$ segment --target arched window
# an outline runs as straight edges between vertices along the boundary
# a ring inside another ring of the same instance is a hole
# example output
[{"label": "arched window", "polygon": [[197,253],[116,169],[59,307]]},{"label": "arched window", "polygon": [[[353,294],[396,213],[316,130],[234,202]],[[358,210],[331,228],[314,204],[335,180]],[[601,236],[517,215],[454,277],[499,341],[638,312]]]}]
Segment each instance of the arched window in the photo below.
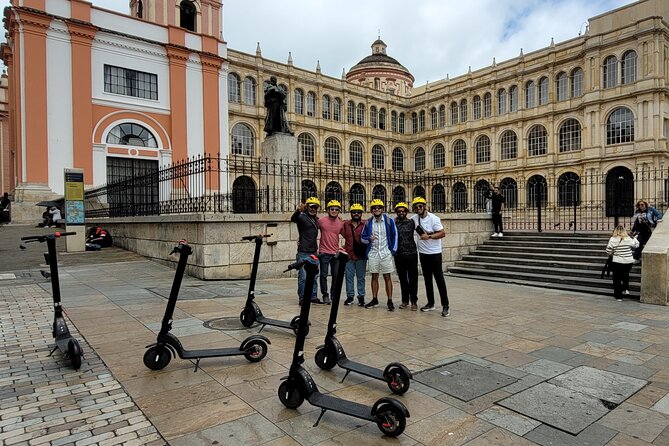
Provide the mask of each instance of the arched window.
[{"label": "arched window", "polygon": [[607,119],[606,130],[606,141],[607,145],[630,142],[634,142],[634,117],[632,111],[625,107],[618,107],[611,113]]},{"label": "arched window", "polygon": [[306,107],[307,115],[308,116],[314,117],[316,113],[316,95],[315,93],[310,91],[307,95]]},{"label": "arched window", "polygon": [[512,112],[516,112],[518,109],[518,89],[516,85],[514,85],[510,87],[509,92],[509,111]]},{"label": "arched window", "polygon": [[414,170],[417,171],[421,171],[425,170],[425,152],[423,148],[422,147],[418,147],[415,151],[414,158]]},{"label": "arched window", "polygon": [[636,81],[637,63],[637,55],[635,51],[631,50],[624,53],[621,60],[621,84],[628,84],[632,83]]},{"label": "arched window", "polygon": [[325,204],[331,200],[336,200],[340,202],[343,201],[343,195],[341,186],[338,182],[332,181],[326,185],[325,192]]},{"label": "arched window", "polygon": [[528,81],[525,85],[525,108],[527,109],[535,107],[536,103],[536,89],[534,81]]},{"label": "arched window", "polygon": [[393,148],[392,157],[392,170],[395,171],[404,171],[404,154],[402,149],[398,147],[394,149]]},{"label": "arched window", "polygon": [[453,145],[453,166],[461,166],[467,164],[467,149],[465,141],[459,138]]},{"label": "arched window", "polygon": [[423,186],[419,185],[415,187],[413,191],[413,197],[414,199],[418,197],[426,198],[426,194],[425,189]]},{"label": "arched window", "polygon": [[333,117],[334,121],[340,122],[341,120],[341,99],[336,97],[335,97],[333,101]]},{"label": "arched window", "polygon": [[381,131],[386,129],[386,111],[383,107],[379,109],[378,118],[378,127]]},{"label": "arched window", "polygon": [[490,92],[484,94],[483,101],[483,109],[484,117],[487,118],[491,117],[492,111],[492,96]]},{"label": "arched window", "polygon": [[356,183],[351,186],[349,193],[349,206],[356,203],[364,206],[366,201],[365,190],[363,185]]},{"label": "arched window", "polygon": [[133,123],[122,123],[111,129],[106,138],[107,144],[123,145],[127,145],[140,147],[157,148],[158,146],[157,142],[154,136],[148,129],[141,125]]},{"label": "arched window", "polygon": [[571,73],[571,85],[570,87],[571,97],[574,98],[582,96],[583,92],[583,72],[581,68],[575,68]]},{"label": "arched window", "polygon": [[381,170],[385,169],[385,151],[382,145],[377,144],[372,147],[372,168]]},{"label": "arched window", "polygon": [[419,126],[418,124],[419,130],[421,132],[425,130],[426,113],[425,110],[421,110],[419,113]]},{"label": "arched window", "polygon": [[314,139],[309,133],[303,133],[298,136],[298,144],[300,148],[300,162],[307,162],[311,163],[315,162],[315,143]]},{"label": "arched window", "polygon": [[563,207],[571,207],[580,205],[580,177],[576,174],[572,172],[566,172],[558,177],[558,206]]},{"label": "arched window", "polygon": [[446,200],[444,187],[440,184],[436,184],[432,189],[432,212],[445,212],[446,208]]},{"label": "arched window", "polygon": [[369,109],[369,126],[374,129],[378,127],[378,118],[379,116],[375,106],[373,104]]},{"label": "arched window", "polygon": [[463,123],[467,121],[468,117],[468,104],[466,99],[462,99],[460,102],[460,122]]},{"label": "arched window", "polygon": [[539,105],[545,105],[548,103],[549,87],[549,81],[547,77],[542,77],[539,81]]},{"label": "arched window", "polygon": [[579,122],[575,119],[570,118],[563,122],[559,129],[559,152],[577,151],[581,149],[581,127]]},{"label": "arched window", "polygon": [[347,120],[348,124],[355,124],[355,105],[353,101],[348,101],[347,106]]},{"label": "arched window", "polygon": [[392,112],[391,110],[391,131],[393,132],[397,132],[398,130],[398,121],[397,112],[393,110]]},{"label": "arched window", "polygon": [[323,95],[322,98],[322,115],[323,119],[329,120],[331,117],[331,99],[329,95]]},{"label": "arched window", "polygon": [[314,182],[310,180],[302,180],[301,185],[301,200],[303,203],[306,202],[307,198],[312,197],[317,197],[317,191],[316,186]]},{"label": "arched window", "polygon": [[441,105],[439,108],[439,127],[441,128],[445,128],[446,124],[446,109],[445,105]]},{"label": "arched window", "polygon": [[498,110],[498,115],[506,114],[507,110],[507,94],[505,89],[500,89],[498,92],[497,96]]},{"label": "arched window", "polygon": [[228,98],[229,102],[236,103],[240,102],[241,93],[240,84],[240,80],[239,76],[235,73],[228,73]]},{"label": "arched window", "polygon": [[455,212],[460,211],[464,211],[468,208],[468,204],[467,189],[463,182],[457,182],[452,186],[452,191],[451,210]]},{"label": "arched window", "polygon": [[325,150],[324,157],[325,163],[331,165],[340,165],[341,161],[341,155],[340,157],[341,148],[339,143],[334,137],[330,137],[325,140],[324,149]]},{"label": "arched window", "polygon": [[433,168],[437,169],[441,169],[445,167],[445,148],[440,142],[433,147]]},{"label": "arched window", "polygon": [[541,125],[534,125],[530,130],[528,137],[528,156],[534,156],[545,155],[547,152],[547,132],[545,128]]},{"label": "arched window", "polygon": [[438,128],[438,113],[436,107],[432,107],[430,110],[430,117],[431,127],[429,127],[433,130]]},{"label": "arched window", "polygon": [[397,186],[393,189],[392,196],[392,204],[395,205],[400,202],[405,202],[406,200],[406,194],[405,189],[401,186]]},{"label": "arched window", "polygon": [[506,130],[502,135],[500,141],[500,159],[502,160],[517,159],[517,136],[514,131],[510,130]]},{"label": "arched window", "polygon": [[233,155],[254,156],[254,138],[252,130],[247,124],[242,123],[238,123],[233,126],[232,130],[231,151]]},{"label": "arched window", "polygon": [[475,185],[474,190],[474,207],[475,211],[481,212],[486,210],[486,205],[489,189],[489,185],[488,181],[484,180],[478,180]]},{"label": "arched window", "polygon": [[256,105],[256,82],[254,78],[250,77],[245,77],[243,84],[243,102],[248,105]]},{"label": "arched window", "polygon": [[375,186],[374,187],[372,193],[372,199],[379,199],[383,201],[385,204],[386,198],[386,190],[384,186],[379,184]]},{"label": "arched window", "polygon": [[183,0],[180,4],[180,27],[181,27],[193,32],[196,32],[196,21],[197,11],[195,6],[192,0]]},{"label": "arched window", "polygon": [[481,97],[477,95],[473,97],[473,120],[477,120],[481,119]]},{"label": "arched window", "polygon": [[505,208],[513,209],[517,207],[518,199],[518,190],[516,181],[514,179],[507,177],[502,180],[499,185],[500,193],[504,196],[505,200]]},{"label": "arched window", "polygon": [[301,115],[305,114],[304,113],[304,93],[302,89],[296,89],[295,92],[295,107],[294,109],[296,114]]},{"label": "arched window", "polygon": [[491,156],[491,142],[489,137],[485,135],[481,135],[475,142],[476,159],[476,163],[485,163],[490,162]]},{"label": "arched window", "polygon": [[541,207],[546,209],[547,205],[547,184],[546,180],[543,176],[539,175],[533,175],[527,182],[527,198],[526,206],[529,208],[537,208],[537,199],[540,199]]},{"label": "arched window", "polygon": [[357,125],[360,126],[364,126],[365,124],[365,116],[366,108],[364,104],[360,102],[357,106],[357,116],[356,114],[357,120]]},{"label": "arched window", "polygon": [[349,147],[349,164],[354,167],[363,167],[364,163],[363,150],[363,146],[361,142],[357,141],[352,141]]},{"label": "arched window", "polygon": [[560,72],[556,77],[556,82],[555,89],[556,87],[557,100],[560,101],[568,99],[568,83],[567,74],[564,72]]},{"label": "arched window", "polygon": [[616,56],[610,56],[604,59],[603,66],[603,80],[604,88],[609,88],[617,86],[617,70],[618,62]]},{"label": "arched window", "polygon": [[136,17],[141,19],[142,17],[143,19],[143,4],[142,0],[138,0],[136,6]]},{"label": "arched window", "polygon": [[404,113],[400,113],[398,120],[398,125],[399,133],[404,134],[405,132],[405,117]]},{"label": "arched window", "polygon": [[258,200],[255,183],[252,178],[245,176],[240,176],[234,180],[232,187],[232,203],[233,213],[257,213],[257,208],[256,204]]},{"label": "arched window", "polygon": [[457,102],[453,101],[450,106],[451,121],[451,125],[454,125],[458,123],[458,106]]},{"label": "arched window", "polygon": [[412,133],[418,133],[419,129],[418,124],[418,114],[415,112],[413,112],[411,116],[412,128]]}]

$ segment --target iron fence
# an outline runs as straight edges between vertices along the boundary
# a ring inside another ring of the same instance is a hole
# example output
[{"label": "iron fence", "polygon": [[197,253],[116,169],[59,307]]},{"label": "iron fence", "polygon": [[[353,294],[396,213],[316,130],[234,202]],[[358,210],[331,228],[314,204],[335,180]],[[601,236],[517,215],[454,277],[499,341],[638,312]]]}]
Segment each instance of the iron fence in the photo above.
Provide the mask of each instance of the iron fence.
[{"label": "iron fence", "polygon": [[324,204],[333,199],[341,201],[344,213],[355,202],[366,207],[371,199],[381,198],[389,209],[397,203],[418,196],[425,197],[432,212],[447,213],[486,212],[489,204],[487,194],[491,186],[498,185],[506,200],[505,211],[507,229],[595,231],[610,230],[619,222],[629,225],[636,200],[643,199],[663,211],[668,206],[668,170],[643,168],[633,171],[620,165],[604,173],[587,173],[567,172],[555,177],[536,174],[528,177],[510,176],[501,179],[481,176],[458,177],[442,173],[393,171],[347,166],[251,159],[239,156],[228,157],[204,156],[174,164],[162,169],[119,181],[86,192],[86,217],[114,217],[212,212],[217,213],[284,213],[293,211],[299,202],[316,195]]}]

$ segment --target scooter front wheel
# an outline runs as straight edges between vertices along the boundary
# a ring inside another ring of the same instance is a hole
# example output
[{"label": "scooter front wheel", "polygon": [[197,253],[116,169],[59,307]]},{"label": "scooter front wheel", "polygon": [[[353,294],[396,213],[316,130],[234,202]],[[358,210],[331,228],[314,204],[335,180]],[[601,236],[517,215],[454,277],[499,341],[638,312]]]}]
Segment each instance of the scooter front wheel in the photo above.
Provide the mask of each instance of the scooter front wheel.
[{"label": "scooter front wheel", "polygon": [[377,415],[377,426],[383,434],[392,437],[396,437],[400,435],[404,432],[406,425],[406,418],[400,409],[389,404],[387,404],[381,409]]},{"label": "scooter front wheel", "polygon": [[304,402],[304,397],[301,393],[296,385],[290,380],[286,380],[281,383],[278,390],[278,395],[282,404],[286,407],[290,409],[296,409]]},{"label": "scooter front wheel", "polygon": [[171,353],[167,348],[163,347],[155,346],[151,346],[146,352],[143,358],[144,365],[148,368],[152,370],[160,370],[167,366],[171,360]]},{"label": "scooter front wheel", "polygon": [[247,360],[251,362],[258,362],[262,360],[266,355],[268,350],[267,345],[264,341],[256,339],[252,341],[248,344],[246,349],[244,355]]},{"label": "scooter front wheel", "polygon": [[391,367],[385,375],[389,389],[396,395],[402,395],[408,391],[410,386],[410,378],[401,367]]},{"label": "scooter front wheel", "polygon": [[246,308],[244,308],[240,314],[240,321],[244,327],[249,328],[253,325],[255,321],[254,316],[253,310],[250,310]]},{"label": "scooter front wheel", "polygon": [[331,370],[336,364],[336,355],[331,348],[323,347],[316,351],[315,357],[315,361],[318,367],[323,370]]},{"label": "scooter front wheel", "polygon": [[70,360],[73,368],[77,371],[80,369],[82,361],[82,352],[79,343],[75,339],[71,339],[68,343],[68,357]]},{"label": "scooter front wheel", "polygon": [[[296,336],[298,335],[299,326],[300,316],[296,316],[291,320],[290,324]],[[306,328],[305,337],[308,336],[310,330],[309,323],[307,323]]]}]

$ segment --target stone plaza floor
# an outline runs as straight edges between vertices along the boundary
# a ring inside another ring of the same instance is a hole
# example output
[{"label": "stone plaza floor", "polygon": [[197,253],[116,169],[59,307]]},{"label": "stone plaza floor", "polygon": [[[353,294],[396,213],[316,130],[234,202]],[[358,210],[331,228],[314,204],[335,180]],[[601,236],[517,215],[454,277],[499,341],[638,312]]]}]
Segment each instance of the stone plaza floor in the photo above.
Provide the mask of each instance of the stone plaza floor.
[{"label": "stone plaza floor", "polygon": [[[262,333],[272,341],[266,359],[252,364],[240,356],[202,360],[197,373],[190,362],[174,358],[161,372],[148,370],[141,360],[148,344],[155,343],[175,270],[113,247],[99,252],[61,255],[61,288],[70,328],[86,352],[80,371],[74,372],[58,351],[50,358],[52,313],[50,283],[39,274],[42,245],[18,249],[18,237],[36,232],[30,227],[4,226],[0,232],[0,444],[35,445],[39,444],[302,445],[365,445],[388,444],[417,445],[669,445],[669,309],[628,300],[617,303],[614,298],[447,277],[452,315],[443,319],[439,312],[386,311],[383,289],[378,309],[341,306],[337,335],[350,358],[379,368],[396,361],[404,363],[414,374],[410,390],[399,398],[410,410],[405,433],[397,438],[383,437],[374,423],[327,411],[317,427],[312,427],[321,411],[305,401],[297,410],[288,410],[280,402],[276,391],[290,364],[295,337],[290,331],[266,326]],[[205,282],[186,277],[177,307],[173,331],[187,348],[236,347],[259,328],[242,328],[238,318],[247,293],[247,281]],[[311,331],[306,342],[305,365],[323,392],[367,404],[391,395],[385,383],[351,373],[342,384],[344,370],[321,371],[314,363],[314,351],[323,341],[330,306],[312,306]],[[258,280],[256,300],[267,316],[288,320],[298,313],[295,278]],[[395,279],[395,305],[399,304],[399,285]],[[421,282],[419,305],[425,301]]]}]

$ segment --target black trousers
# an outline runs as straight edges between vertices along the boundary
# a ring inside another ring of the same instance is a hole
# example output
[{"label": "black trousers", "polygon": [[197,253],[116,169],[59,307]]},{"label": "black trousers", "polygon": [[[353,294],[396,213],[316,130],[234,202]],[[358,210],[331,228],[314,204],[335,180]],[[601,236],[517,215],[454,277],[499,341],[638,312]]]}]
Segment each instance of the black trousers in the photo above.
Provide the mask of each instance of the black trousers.
[{"label": "black trousers", "polygon": [[624,264],[612,262],[612,273],[614,293],[614,297],[617,299],[622,298],[623,295],[622,292],[629,289],[629,281],[630,271],[632,267],[632,264]]},{"label": "black trousers", "polygon": [[421,267],[425,282],[426,294],[428,305],[433,306],[435,304],[433,283],[432,281],[434,277],[440,296],[442,306],[449,309],[449,302],[446,285],[443,273],[442,260],[442,254],[426,254],[420,253],[419,256]]},{"label": "black trousers", "polygon": [[634,259],[641,260],[642,252],[646,244],[652,235],[652,231],[648,230],[638,232],[637,239],[639,243],[639,247],[634,250],[633,255]]},{"label": "black trousers", "polygon": [[492,219],[494,227],[494,232],[497,233],[503,233],[503,226],[502,217],[501,213],[493,211],[492,215]]},{"label": "black trousers", "polygon": [[417,303],[418,275],[418,254],[412,254],[408,255],[395,255],[395,264],[400,283],[401,293],[401,298],[403,303]]}]

